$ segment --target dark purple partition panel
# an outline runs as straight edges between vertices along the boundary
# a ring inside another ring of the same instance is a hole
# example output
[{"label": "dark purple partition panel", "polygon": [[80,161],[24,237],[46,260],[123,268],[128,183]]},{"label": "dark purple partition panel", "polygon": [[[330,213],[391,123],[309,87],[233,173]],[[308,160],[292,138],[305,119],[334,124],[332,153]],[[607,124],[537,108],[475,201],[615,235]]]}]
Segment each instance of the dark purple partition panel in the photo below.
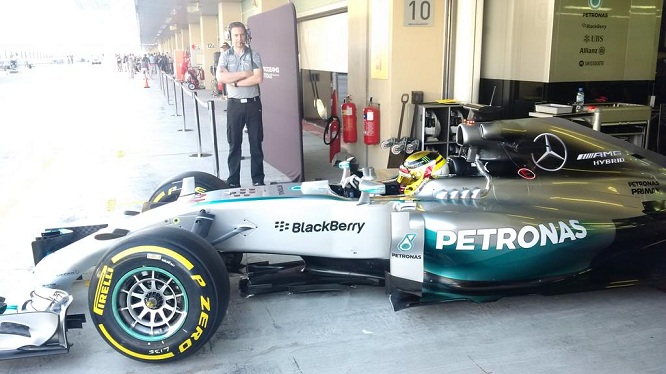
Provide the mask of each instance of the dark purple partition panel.
[{"label": "dark purple partition panel", "polygon": [[303,150],[303,143],[301,122],[302,118],[301,89],[298,56],[296,13],[292,2],[278,8],[248,18],[248,27],[252,35],[251,45],[261,56],[264,67],[264,80],[261,86],[261,96],[263,108],[264,136],[263,148],[266,162],[288,176],[292,182],[304,181]]}]

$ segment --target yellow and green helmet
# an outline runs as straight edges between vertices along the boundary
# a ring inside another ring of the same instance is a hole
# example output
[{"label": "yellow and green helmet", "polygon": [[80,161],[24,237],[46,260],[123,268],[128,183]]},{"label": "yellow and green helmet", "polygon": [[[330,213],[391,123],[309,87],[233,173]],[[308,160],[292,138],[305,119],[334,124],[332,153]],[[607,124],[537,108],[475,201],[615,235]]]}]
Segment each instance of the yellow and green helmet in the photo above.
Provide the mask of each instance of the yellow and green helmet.
[{"label": "yellow and green helmet", "polygon": [[397,180],[401,185],[404,190],[405,195],[410,195],[418,191],[421,184],[430,179],[434,173],[444,167],[446,161],[442,155],[434,151],[420,151],[414,153],[407,157],[403,163],[399,168],[399,172]]}]

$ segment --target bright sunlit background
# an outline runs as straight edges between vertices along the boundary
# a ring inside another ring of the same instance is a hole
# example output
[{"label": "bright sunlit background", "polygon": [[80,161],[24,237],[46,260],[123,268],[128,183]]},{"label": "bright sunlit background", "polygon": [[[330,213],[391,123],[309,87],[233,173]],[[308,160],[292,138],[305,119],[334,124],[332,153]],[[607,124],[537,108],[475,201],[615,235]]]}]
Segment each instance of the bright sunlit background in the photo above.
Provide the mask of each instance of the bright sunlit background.
[{"label": "bright sunlit background", "polygon": [[91,56],[104,54],[106,58],[116,54],[135,53],[140,51],[137,21],[132,0],[0,0],[0,61],[7,60],[12,56],[18,56],[19,60],[31,59],[35,60],[56,58],[71,55],[77,60]]}]

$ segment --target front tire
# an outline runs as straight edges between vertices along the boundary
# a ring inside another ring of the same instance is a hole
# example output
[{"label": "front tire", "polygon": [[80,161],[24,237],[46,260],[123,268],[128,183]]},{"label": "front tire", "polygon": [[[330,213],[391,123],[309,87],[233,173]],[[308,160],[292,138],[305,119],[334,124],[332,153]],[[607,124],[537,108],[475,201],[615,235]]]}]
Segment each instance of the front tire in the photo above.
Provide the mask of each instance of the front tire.
[{"label": "front tire", "polygon": [[147,362],[169,362],[187,357],[203,346],[217,330],[226,312],[230,294],[229,278],[224,262],[212,246],[202,238],[186,230],[170,227],[160,227],[142,231],[128,237],[109,250],[100,261],[92,276],[88,297],[91,319],[103,339],[118,352],[135,360]]}]

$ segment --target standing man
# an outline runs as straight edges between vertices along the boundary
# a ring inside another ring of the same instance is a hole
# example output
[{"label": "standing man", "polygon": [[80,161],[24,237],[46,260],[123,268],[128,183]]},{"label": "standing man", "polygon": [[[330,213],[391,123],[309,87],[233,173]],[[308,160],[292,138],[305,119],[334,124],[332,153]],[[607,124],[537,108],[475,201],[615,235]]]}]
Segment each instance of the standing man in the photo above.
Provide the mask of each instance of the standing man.
[{"label": "standing man", "polygon": [[143,57],[140,61],[141,71],[142,75],[143,73],[144,79],[148,79],[149,75],[150,75],[149,70],[150,61],[146,53]]},{"label": "standing man", "polygon": [[149,56],[150,71],[149,74],[150,75],[150,79],[153,79],[153,76],[157,74],[157,64],[158,58],[155,53],[151,53]]},{"label": "standing man", "polygon": [[[222,94],[224,100],[228,99],[227,98],[226,84],[219,82],[217,88],[219,93]],[[224,42],[221,47],[222,52],[220,53],[222,54],[226,53],[230,48],[230,45],[226,42]],[[219,64],[219,56],[217,61]],[[216,64],[217,67],[217,62]]]},{"label": "standing man", "polygon": [[249,47],[248,29],[240,22],[232,22],[228,28],[228,36],[233,47],[220,56],[216,74],[218,82],[224,83],[227,89],[227,137],[229,144],[228,166],[229,174],[227,181],[230,187],[240,187],[241,148],[243,133],[243,129],[247,126],[248,137],[250,145],[251,163],[251,176],[254,187],[264,185],[264,172],[262,143],[263,139],[263,123],[259,84],[263,82],[263,67],[259,53]]},{"label": "standing man", "polygon": [[214,96],[223,95],[223,100],[226,100],[225,85],[217,80],[216,73],[220,58],[221,55],[229,50],[230,46],[226,41],[220,46],[220,51],[213,53],[213,64],[211,67],[211,73],[213,76],[213,82],[214,87],[212,87]]}]

